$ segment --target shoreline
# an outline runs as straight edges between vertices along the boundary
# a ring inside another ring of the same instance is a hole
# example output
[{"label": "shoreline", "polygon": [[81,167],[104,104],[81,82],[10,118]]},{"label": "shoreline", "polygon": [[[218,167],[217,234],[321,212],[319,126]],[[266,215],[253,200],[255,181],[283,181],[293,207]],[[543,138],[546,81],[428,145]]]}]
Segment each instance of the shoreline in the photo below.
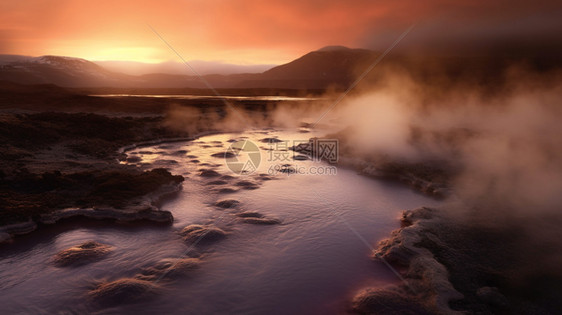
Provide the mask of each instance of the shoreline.
[{"label": "shoreline", "polygon": [[[16,236],[32,233],[43,225],[50,225],[55,224],[59,221],[68,220],[79,217],[97,220],[106,220],[120,222],[149,221],[156,223],[167,224],[172,224],[174,220],[173,215],[170,211],[159,209],[155,204],[159,203],[166,196],[176,193],[181,190],[182,182],[175,184],[167,184],[163,185],[155,191],[151,192],[136,199],[130,200],[123,210],[111,207],[64,208],[40,215],[38,219],[0,226],[0,245],[13,242]],[[121,147],[116,151],[118,157],[116,162],[120,162],[120,157],[128,151],[143,147],[169,143],[194,141],[204,136],[230,133],[216,130],[200,132],[192,136],[186,137],[165,138],[143,141]]]},{"label": "shoreline", "polygon": [[[38,219],[31,220],[24,222],[0,226],[0,245],[13,242],[17,236],[29,234],[46,225],[51,225],[76,218],[83,218],[95,220],[99,220],[114,221],[118,223],[127,222],[137,222],[148,221],[153,223],[171,225],[175,219],[169,210],[158,209],[155,205],[164,197],[177,192],[181,190],[181,183],[164,185],[156,191],[150,193],[137,200],[130,201],[131,205],[124,209],[120,209],[108,207],[68,208],[56,210],[52,212],[40,215]],[[132,205],[134,203],[140,201],[141,205]]]},{"label": "shoreline", "polygon": [[[383,313],[394,314],[407,313],[428,314],[556,314],[561,306],[560,293],[561,273],[549,266],[558,266],[555,253],[543,253],[536,244],[537,239],[529,240],[526,235],[525,227],[506,221],[500,229],[485,222],[464,222],[449,214],[446,207],[433,208],[422,207],[403,211],[400,220],[402,227],[392,231],[388,237],[380,241],[371,256],[372,260],[388,263],[398,269],[405,282],[387,287],[367,287],[357,292],[350,302],[351,311],[361,314]],[[556,224],[542,227],[556,229]],[[541,221],[532,221],[528,224],[541,224]],[[537,293],[529,294],[530,290]],[[520,237],[514,237],[515,232]]]}]

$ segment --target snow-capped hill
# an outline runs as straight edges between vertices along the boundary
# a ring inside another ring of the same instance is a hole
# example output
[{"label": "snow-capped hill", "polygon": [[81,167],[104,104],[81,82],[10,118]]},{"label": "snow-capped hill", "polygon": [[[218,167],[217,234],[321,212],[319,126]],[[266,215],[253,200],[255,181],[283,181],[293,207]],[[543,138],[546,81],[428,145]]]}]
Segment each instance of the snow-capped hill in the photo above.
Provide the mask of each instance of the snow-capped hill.
[{"label": "snow-capped hill", "polygon": [[34,84],[52,83],[57,85],[66,86],[111,86],[124,80],[126,76],[119,74],[113,73],[94,63],[84,59],[71,57],[46,55],[38,57],[25,57],[15,58],[12,56],[6,56],[0,59],[4,61],[0,66],[0,79],[8,80],[21,83]]},{"label": "snow-capped hill", "polygon": [[106,76],[111,73],[100,66],[92,62],[79,58],[59,56],[46,55],[44,56],[36,57],[31,59],[29,63],[33,63],[42,65],[46,65],[62,70],[73,72],[77,72],[81,74],[90,74],[96,76]]}]

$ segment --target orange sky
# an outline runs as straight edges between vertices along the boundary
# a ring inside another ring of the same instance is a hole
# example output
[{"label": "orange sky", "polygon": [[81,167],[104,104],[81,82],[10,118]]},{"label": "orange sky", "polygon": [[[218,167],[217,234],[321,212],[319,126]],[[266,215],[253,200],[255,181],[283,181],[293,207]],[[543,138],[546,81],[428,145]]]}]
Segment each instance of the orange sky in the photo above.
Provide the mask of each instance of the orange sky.
[{"label": "orange sky", "polygon": [[[81,57],[92,60],[125,60],[149,62],[158,62],[178,59],[150,29],[148,25],[153,27],[187,60],[213,60],[244,64],[255,64],[259,63],[276,64],[287,62],[305,53],[327,45],[342,45],[383,49],[402,31],[415,21],[431,21],[445,17],[445,21],[456,21],[464,19],[477,22],[491,16],[490,21],[499,21],[505,17],[517,18],[529,11],[528,7],[501,0],[492,5],[487,1],[458,1],[454,4],[445,0],[411,1],[402,0],[392,1],[366,0],[341,1],[327,0],[287,0],[283,1],[233,0],[136,1],[38,0],[8,0],[0,2],[0,54],[42,55],[47,54]],[[423,26],[418,41],[437,31],[431,29],[423,31]]]}]

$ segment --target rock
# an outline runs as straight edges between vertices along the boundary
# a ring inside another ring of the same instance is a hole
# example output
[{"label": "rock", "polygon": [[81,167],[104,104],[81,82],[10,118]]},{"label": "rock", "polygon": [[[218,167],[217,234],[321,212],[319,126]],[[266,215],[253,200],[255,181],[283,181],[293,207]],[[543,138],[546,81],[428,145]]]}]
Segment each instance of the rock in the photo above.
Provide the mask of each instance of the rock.
[{"label": "rock", "polygon": [[215,206],[218,207],[227,209],[230,208],[235,208],[241,203],[237,200],[229,199],[225,199],[227,200],[222,200],[215,203]]},{"label": "rock", "polygon": [[233,153],[229,151],[224,151],[226,152],[222,152],[211,154],[212,157],[221,158],[234,158],[236,155]]},{"label": "rock", "polygon": [[250,181],[242,180],[244,181],[240,181],[235,184],[237,186],[242,187],[245,189],[255,189],[259,188],[259,185]]},{"label": "rock", "polygon": [[188,153],[188,151],[186,150],[178,150],[174,152],[173,151],[172,155],[181,156],[182,156]]},{"label": "rock", "polygon": [[383,260],[387,263],[408,267],[405,276],[411,288],[415,288],[415,294],[423,297],[423,303],[425,307],[435,309],[436,313],[453,314],[463,314],[450,308],[450,301],[463,299],[464,295],[457,291],[449,279],[449,273],[446,267],[438,261],[429,249],[420,245],[427,243],[426,239],[431,239],[431,243],[438,247],[440,242],[437,238],[430,235],[428,231],[434,228],[436,224],[441,224],[440,218],[433,209],[423,207],[417,209],[405,211],[402,220],[408,224],[397,230],[393,231],[390,238],[379,243],[379,247],[374,253],[375,258]]},{"label": "rock", "polygon": [[271,176],[270,176],[267,174],[260,174],[259,176],[259,180],[265,181],[272,180]]},{"label": "rock", "polygon": [[300,155],[293,156],[293,160],[309,160],[309,157],[305,155],[299,154]]},{"label": "rock", "polygon": [[136,279],[147,280],[149,281],[156,280],[162,277],[167,277],[167,278],[179,276],[184,275],[190,271],[199,268],[200,260],[196,258],[167,258],[169,259],[164,259],[152,266],[144,269],[139,275],[135,276]]},{"label": "rock", "polygon": [[243,211],[245,212],[238,213],[237,216],[240,217],[243,223],[267,225],[280,224],[281,222],[280,220],[273,218],[268,218],[264,217],[261,213],[253,211]]},{"label": "rock", "polygon": [[80,265],[92,262],[100,259],[112,251],[112,247],[108,245],[92,241],[88,241],[80,245],[74,246],[60,252],[55,255],[54,260],[55,265],[59,266]]},{"label": "rock", "polygon": [[229,183],[223,180],[216,180],[214,181],[209,182],[205,185],[224,185]]},{"label": "rock", "polygon": [[221,175],[217,172],[213,170],[207,169],[204,169],[200,170],[199,176],[204,177],[217,177]]},{"label": "rock", "polygon": [[180,233],[184,238],[184,240],[190,243],[208,243],[217,241],[222,239],[226,237],[226,232],[219,228],[213,226],[207,225],[200,225],[194,224],[185,227]]},{"label": "rock", "polygon": [[265,143],[276,143],[283,142],[282,140],[275,138],[262,138],[264,139],[260,139],[259,141]]},{"label": "rock", "polygon": [[494,307],[501,307],[499,308],[507,307],[509,303],[507,299],[504,295],[500,293],[499,289],[495,287],[480,287],[476,292],[477,297],[482,301],[487,304]]},{"label": "rock", "polygon": [[238,191],[238,190],[231,188],[223,188],[218,190],[218,193],[234,193]]},{"label": "rock", "polygon": [[352,300],[352,308],[354,312],[361,314],[387,314],[430,315],[436,313],[428,311],[422,304],[403,292],[397,287],[388,287],[386,288],[372,288],[366,289],[358,293]]},{"label": "rock", "polygon": [[242,222],[244,223],[260,225],[269,225],[280,224],[281,222],[280,220],[271,218],[255,217],[244,217],[246,218],[242,218]]},{"label": "rock", "polygon": [[200,162],[200,160],[196,159],[191,159],[193,160],[189,160],[189,162],[194,163],[196,164]]},{"label": "rock", "polygon": [[245,212],[238,213],[237,216],[245,218],[251,217],[254,218],[262,218],[263,216],[263,215],[257,212],[253,211],[243,211]]},{"label": "rock", "polygon": [[89,297],[96,302],[105,305],[118,305],[124,303],[128,303],[143,300],[153,295],[157,292],[158,286],[148,281],[131,278],[125,278],[114,281],[100,284],[97,288],[89,292]]}]

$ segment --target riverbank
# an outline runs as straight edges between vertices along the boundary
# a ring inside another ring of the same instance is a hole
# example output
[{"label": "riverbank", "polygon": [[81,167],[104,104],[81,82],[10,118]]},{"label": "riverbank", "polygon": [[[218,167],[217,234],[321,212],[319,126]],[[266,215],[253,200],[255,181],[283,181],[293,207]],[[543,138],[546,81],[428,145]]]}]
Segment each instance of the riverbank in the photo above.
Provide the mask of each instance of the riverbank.
[{"label": "riverbank", "polygon": [[[532,219],[525,224],[507,219],[500,228],[488,222],[462,222],[445,209],[423,208],[404,211],[400,219],[402,227],[392,232],[390,237],[381,241],[372,256],[373,260],[384,260],[398,269],[405,280],[399,285],[381,288],[367,288],[357,293],[352,302],[352,308],[355,313],[368,314],[383,312],[387,314],[409,313],[446,314],[555,314],[561,309],[562,285],[562,274],[559,270],[560,257],[556,252],[556,243],[546,242],[547,236],[560,235],[556,227],[560,222],[555,223],[540,219]],[[530,226],[549,228],[542,236],[544,242],[535,243],[537,236],[531,234]]]},{"label": "riverbank", "polygon": [[[389,156],[383,153],[377,154],[375,153],[367,154],[359,149],[352,146],[345,132],[341,132],[320,138],[313,138],[309,139],[309,143],[300,144],[291,148],[295,152],[313,157],[341,167],[353,169],[363,175],[376,179],[398,182],[406,185],[410,187],[414,190],[423,194],[438,199],[443,199],[451,195],[452,191],[452,181],[459,171],[460,166],[443,159],[429,158],[414,160],[407,160]],[[330,162],[326,157],[318,156],[318,142],[323,140],[336,140],[338,144],[337,155],[338,160],[335,162]]]},{"label": "riverbank", "polygon": [[148,220],[170,223],[173,219],[170,213],[162,211],[153,205],[160,194],[168,194],[182,183],[184,177],[173,175],[163,168],[145,171],[119,163],[119,148],[141,142],[190,135],[167,129],[163,124],[163,117],[114,117],[90,113],[64,113],[60,112],[12,113],[0,113],[0,135],[2,146],[0,157],[0,229],[2,241],[9,241],[12,236],[31,232],[41,225],[76,216],[123,221],[136,220]]}]

